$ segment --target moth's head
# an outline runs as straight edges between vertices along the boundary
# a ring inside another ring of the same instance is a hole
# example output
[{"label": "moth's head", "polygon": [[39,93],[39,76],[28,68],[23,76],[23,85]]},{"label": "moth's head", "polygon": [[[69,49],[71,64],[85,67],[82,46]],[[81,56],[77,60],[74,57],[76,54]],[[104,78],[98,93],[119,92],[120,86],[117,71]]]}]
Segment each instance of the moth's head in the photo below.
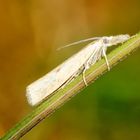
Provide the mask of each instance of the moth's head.
[{"label": "moth's head", "polygon": [[106,45],[108,47],[109,46],[116,45],[120,43],[122,43],[128,40],[130,37],[127,33],[126,35],[120,35],[107,37],[103,37],[102,41],[105,47]]}]

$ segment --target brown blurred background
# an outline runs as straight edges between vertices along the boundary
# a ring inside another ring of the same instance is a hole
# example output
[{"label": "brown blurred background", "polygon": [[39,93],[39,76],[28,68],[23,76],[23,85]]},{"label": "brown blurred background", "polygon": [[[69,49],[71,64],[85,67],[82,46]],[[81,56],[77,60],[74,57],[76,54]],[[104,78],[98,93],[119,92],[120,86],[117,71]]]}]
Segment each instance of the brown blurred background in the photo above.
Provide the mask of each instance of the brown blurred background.
[{"label": "brown blurred background", "polygon": [[[76,47],[63,50],[60,52],[56,52],[56,48],[67,44],[71,42],[90,37],[121,34],[127,33],[132,35],[140,31],[140,0],[113,0],[115,1],[107,0],[57,0],[39,0],[41,1],[33,0],[11,0],[1,0],[0,3],[0,104],[0,135],[2,135],[17,122],[32,110],[32,107],[28,105],[25,95],[25,90],[27,85],[49,71],[74,53],[77,49]],[[140,81],[139,70],[140,72],[140,51],[137,51],[113,70],[102,77],[94,84],[75,97],[68,103],[66,104],[49,118],[44,121],[22,138],[24,140],[57,140],[123,140],[140,139],[139,133],[140,131],[140,89],[139,85]]]}]

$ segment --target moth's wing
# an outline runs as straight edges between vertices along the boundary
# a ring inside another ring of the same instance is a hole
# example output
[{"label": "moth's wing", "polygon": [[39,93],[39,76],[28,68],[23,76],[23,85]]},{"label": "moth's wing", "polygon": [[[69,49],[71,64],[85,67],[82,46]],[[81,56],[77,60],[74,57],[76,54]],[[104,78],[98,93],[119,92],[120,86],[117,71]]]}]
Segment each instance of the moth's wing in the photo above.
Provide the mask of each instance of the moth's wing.
[{"label": "moth's wing", "polygon": [[84,48],[79,52],[73,56],[71,57],[63,63],[47,74],[38,80],[34,82],[27,87],[27,92],[26,94],[28,101],[31,105],[35,105],[37,104],[54,92],[56,90],[62,86],[70,77],[74,75],[74,73],[78,72],[79,69],[83,66],[94,51],[95,51],[96,47],[94,49],[93,45],[88,45],[88,46]]}]

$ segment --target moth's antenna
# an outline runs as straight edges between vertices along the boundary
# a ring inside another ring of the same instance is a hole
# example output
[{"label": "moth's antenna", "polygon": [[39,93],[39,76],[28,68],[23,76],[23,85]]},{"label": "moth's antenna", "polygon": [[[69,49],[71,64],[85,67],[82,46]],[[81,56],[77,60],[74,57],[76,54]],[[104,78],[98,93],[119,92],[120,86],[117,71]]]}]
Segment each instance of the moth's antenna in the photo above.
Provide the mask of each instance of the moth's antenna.
[{"label": "moth's antenna", "polygon": [[82,43],[86,42],[100,39],[102,37],[91,37],[93,38],[89,38],[78,41],[74,42],[64,46],[57,48],[57,51],[62,49],[65,48],[76,45]]}]

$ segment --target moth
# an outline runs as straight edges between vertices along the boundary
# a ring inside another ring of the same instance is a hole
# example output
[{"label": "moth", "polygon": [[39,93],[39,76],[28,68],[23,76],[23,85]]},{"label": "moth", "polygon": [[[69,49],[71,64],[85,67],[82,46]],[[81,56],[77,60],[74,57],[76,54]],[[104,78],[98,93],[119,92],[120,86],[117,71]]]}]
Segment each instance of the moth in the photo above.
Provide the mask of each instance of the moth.
[{"label": "moth", "polygon": [[92,40],[92,42],[88,44],[88,45],[58,66],[47,74],[36,81],[27,86],[26,93],[27,99],[29,103],[29,104],[33,106],[38,104],[44,100],[49,96],[55,92],[53,91],[55,91],[66,85],[73,79],[82,73],[83,75],[83,80],[86,86],[87,84],[85,77],[85,71],[91,67],[91,65],[93,65],[99,60],[103,57],[105,58],[108,69],[109,70],[110,70],[109,63],[107,58],[106,53],[108,47],[122,43],[128,40],[131,37],[127,34],[124,35],[110,36],[108,36],[91,38],[83,40],[64,46],[65,47],[87,41]]}]

